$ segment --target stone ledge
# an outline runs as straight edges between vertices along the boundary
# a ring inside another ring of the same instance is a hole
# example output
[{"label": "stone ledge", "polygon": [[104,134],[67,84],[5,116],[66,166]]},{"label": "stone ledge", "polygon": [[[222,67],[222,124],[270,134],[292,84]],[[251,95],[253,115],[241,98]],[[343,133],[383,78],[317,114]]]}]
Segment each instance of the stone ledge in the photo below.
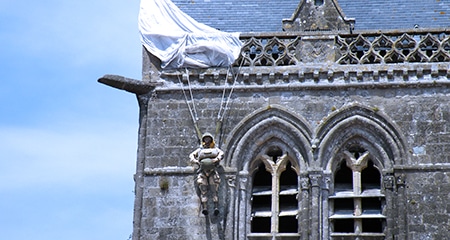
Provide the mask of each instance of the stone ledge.
[{"label": "stone ledge", "polygon": [[[191,175],[195,173],[197,169],[195,167],[189,166],[185,167],[169,166],[170,167],[152,168],[148,168],[148,167],[144,169],[144,175],[146,176],[161,175]],[[223,168],[225,173],[234,173],[237,171],[236,170],[232,168],[225,167]]]},{"label": "stone ledge", "polygon": [[[416,64],[397,64],[391,65],[387,64],[373,65],[310,65],[282,67],[247,67],[239,69],[214,68],[202,69],[165,71],[160,75],[165,84],[157,89],[169,87],[174,85],[180,85],[181,81],[184,85],[199,86],[218,86],[226,84],[235,84],[236,86],[251,85],[249,86],[288,84],[305,84],[309,83],[333,85],[337,83],[372,83],[376,84],[386,82],[405,83],[422,80],[450,79],[450,63],[420,63]],[[236,71],[236,75],[231,73]]]},{"label": "stone ledge", "polygon": [[428,164],[408,165],[398,165],[394,166],[394,170],[397,171],[397,170],[401,171],[416,172],[450,172],[450,163],[441,163],[437,164]]},{"label": "stone ledge", "polygon": [[[359,89],[402,89],[400,88],[411,89],[439,87],[443,87],[447,88],[450,87],[450,80],[426,80],[422,81],[382,82],[344,82],[346,81],[316,83],[312,82],[300,83],[301,82],[269,85],[238,85],[234,86],[230,85],[218,86],[200,86],[196,85],[191,87],[192,92],[223,92],[224,90],[229,91],[233,88],[233,92],[249,92],[256,91],[265,92],[284,91],[319,90],[336,90]],[[169,87],[156,88],[155,93],[171,93],[176,92],[189,91],[186,87],[182,87],[173,85]]]}]

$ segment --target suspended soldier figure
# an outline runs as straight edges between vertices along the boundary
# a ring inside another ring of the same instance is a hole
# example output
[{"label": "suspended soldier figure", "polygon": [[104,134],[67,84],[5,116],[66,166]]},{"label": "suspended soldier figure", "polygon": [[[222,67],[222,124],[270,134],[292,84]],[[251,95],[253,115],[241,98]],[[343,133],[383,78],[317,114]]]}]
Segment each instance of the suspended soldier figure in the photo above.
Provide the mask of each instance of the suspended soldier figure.
[{"label": "suspended soldier figure", "polygon": [[189,156],[191,163],[196,164],[199,166],[197,173],[197,177],[196,181],[199,187],[201,196],[200,197],[202,205],[202,212],[204,215],[208,215],[207,205],[208,197],[208,191],[210,191],[213,199],[214,205],[214,215],[219,215],[218,200],[218,191],[220,183],[220,177],[217,171],[217,167],[219,166],[220,162],[223,158],[224,154],[222,150],[216,147],[214,140],[211,134],[207,133],[202,136],[202,143],[201,147],[194,151]]}]

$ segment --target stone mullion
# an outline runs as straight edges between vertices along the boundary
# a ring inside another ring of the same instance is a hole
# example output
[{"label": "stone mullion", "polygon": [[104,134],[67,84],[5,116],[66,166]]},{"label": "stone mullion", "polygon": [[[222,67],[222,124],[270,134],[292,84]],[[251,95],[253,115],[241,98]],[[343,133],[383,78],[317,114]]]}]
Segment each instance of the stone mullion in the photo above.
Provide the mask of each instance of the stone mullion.
[{"label": "stone mullion", "polygon": [[[352,170],[353,194],[355,197],[353,198],[354,204],[354,216],[361,216],[362,212],[362,200],[360,196],[362,192],[362,187],[361,174],[362,170],[366,168],[368,164],[369,154],[368,152],[363,153],[362,155],[357,158],[354,157],[354,153],[348,151],[344,152],[346,159],[346,165]],[[354,230],[356,234],[362,233],[362,219],[358,218],[359,219],[354,219]]]},{"label": "stone mullion", "polygon": [[[241,201],[240,196],[241,196],[240,191],[241,191],[240,184],[241,180],[245,183],[247,182],[246,179],[247,174],[243,174],[241,177],[239,173],[234,172],[233,175],[230,171],[226,176],[226,181],[227,191],[229,194],[228,199],[230,200],[228,205],[224,204],[225,211],[230,211],[231,214],[228,214],[226,217],[227,225],[230,224],[233,231],[231,232],[225,232],[225,237],[231,239],[240,239],[236,236],[239,236],[239,229],[244,228],[245,230],[245,223],[248,223],[247,219],[243,222],[240,218],[239,212],[241,207],[244,207],[244,209],[248,209],[246,205],[242,206],[238,203]],[[234,219],[239,219],[236,221],[230,221]]]},{"label": "stone mullion", "polygon": [[394,203],[395,199],[394,184],[395,186],[394,176],[390,175],[386,175],[383,179],[383,183],[385,198],[386,205],[383,211],[383,215],[388,216],[386,220],[386,239],[391,240],[392,240],[394,235],[395,235],[395,231],[392,230],[396,228],[397,228],[394,219],[396,219],[396,213],[394,213],[393,209],[396,209]]},{"label": "stone mullion", "polygon": [[397,196],[397,203],[398,228],[398,239],[400,240],[404,240],[408,238],[407,233],[406,221],[407,217],[406,197],[405,194],[405,177],[402,173],[401,175],[396,176]]},{"label": "stone mullion", "polygon": [[299,223],[301,235],[301,239],[303,240],[307,240],[309,239],[310,219],[310,194],[309,196],[310,187],[309,178],[306,176],[300,178],[300,183],[301,183],[300,187],[301,192],[298,193],[301,194],[301,202],[299,218],[300,223]]},{"label": "stone mullion", "polygon": [[[248,180],[248,172],[240,172],[238,178],[236,187],[236,191],[237,197],[235,197],[236,201],[235,202],[235,206],[238,206],[234,211],[233,219],[238,218],[239,220],[235,222],[237,227],[234,232],[234,239],[245,239],[241,236],[244,236],[250,232],[251,226],[250,228],[251,218],[251,207],[247,204],[239,204],[243,202],[245,203],[249,202],[249,198],[251,197],[251,192],[248,191],[249,187]],[[245,220],[241,220],[242,217]]]},{"label": "stone mullion", "polygon": [[279,225],[278,221],[279,211],[279,188],[280,190],[279,178],[277,169],[277,165],[273,164],[275,165],[272,165],[272,173],[271,171],[272,177],[272,196],[271,200],[272,200],[271,206],[272,210],[271,223],[271,233],[272,233],[274,237],[276,233],[278,233]]},{"label": "stone mullion", "polygon": [[311,205],[312,203],[311,210],[311,239],[317,240],[320,239],[320,227],[321,223],[320,218],[320,208],[321,204],[320,197],[320,190],[321,192],[320,185],[322,176],[318,174],[312,174],[311,176],[310,174],[311,188]]},{"label": "stone mullion", "polygon": [[[357,196],[361,195],[361,172],[359,171],[353,171],[353,195]],[[354,216],[361,216],[362,212],[362,201],[361,197],[356,197],[354,199]],[[362,220],[360,219],[355,219],[354,224],[355,233],[359,234],[360,233],[362,232]]]},{"label": "stone mullion", "polygon": [[321,229],[322,239],[329,239],[329,228],[330,230],[329,221],[329,200],[330,190],[331,176],[327,175],[324,175],[323,178],[322,199],[322,227]]}]

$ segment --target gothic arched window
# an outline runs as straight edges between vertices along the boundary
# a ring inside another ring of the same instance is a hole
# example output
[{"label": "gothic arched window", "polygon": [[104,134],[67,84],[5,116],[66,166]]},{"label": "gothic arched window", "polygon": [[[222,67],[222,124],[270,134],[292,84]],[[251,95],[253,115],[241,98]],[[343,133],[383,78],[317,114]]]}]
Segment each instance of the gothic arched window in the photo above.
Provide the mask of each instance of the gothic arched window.
[{"label": "gothic arched window", "polygon": [[343,151],[342,159],[338,164],[334,174],[334,194],[330,196],[331,224],[331,236],[335,239],[359,239],[359,237],[372,237],[369,239],[384,239],[385,235],[386,218],[383,213],[383,209],[385,204],[385,197],[381,189],[381,175],[379,170],[374,164],[369,152],[359,148]]},{"label": "gothic arched window", "polygon": [[298,218],[299,210],[298,187],[298,176],[289,157],[278,147],[272,147],[263,155],[258,158],[255,163],[255,170],[253,174],[253,180],[251,196],[251,230],[250,236],[254,238],[262,237],[266,238],[269,236],[299,236],[299,230]]}]

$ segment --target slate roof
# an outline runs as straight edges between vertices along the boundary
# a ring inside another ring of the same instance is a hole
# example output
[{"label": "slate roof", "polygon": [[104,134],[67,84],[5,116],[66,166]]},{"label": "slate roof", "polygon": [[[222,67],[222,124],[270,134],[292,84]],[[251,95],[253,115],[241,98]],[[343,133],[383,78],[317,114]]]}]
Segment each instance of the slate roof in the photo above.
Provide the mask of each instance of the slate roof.
[{"label": "slate roof", "polygon": [[[299,4],[300,0],[172,0],[180,9],[198,21],[226,32],[271,32],[282,31],[282,19],[290,18]],[[399,0],[395,1],[389,0],[337,0],[347,18],[356,18],[355,30],[377,30],[400,29],[410,29],[417,25],[422,28],[450,28],[450,4],[449,0]]]}]

